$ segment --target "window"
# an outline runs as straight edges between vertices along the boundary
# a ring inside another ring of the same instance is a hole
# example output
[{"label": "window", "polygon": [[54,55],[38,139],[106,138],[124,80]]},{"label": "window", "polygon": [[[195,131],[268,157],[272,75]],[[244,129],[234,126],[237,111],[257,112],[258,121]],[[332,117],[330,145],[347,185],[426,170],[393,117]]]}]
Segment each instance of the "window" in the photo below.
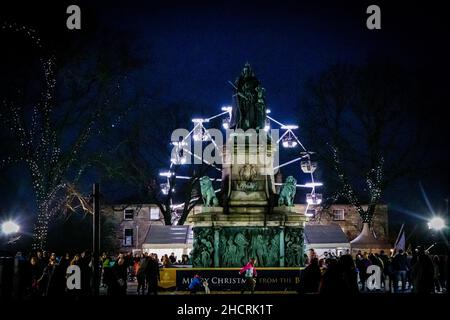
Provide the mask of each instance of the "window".
[{"label": "window", "polygon": [[124,220],[133,220],[134,216],[134,209],[125,209],[124,212]]},{"label": "window", "polygon": [[345,220],[344,209],[334,209],[333,212],[333,220],[336,221],[341,221]]},{"label": "window", "polygon": [[150,220],[159,220],[160,218],[160,211],[158,207],[150,207]]},{"label": "window", "polygon": [[127,229],[129,228],[125,229],[124,230],[124,241],[123,245],[126,246],[132,246],[133,244],[133,229]]}]

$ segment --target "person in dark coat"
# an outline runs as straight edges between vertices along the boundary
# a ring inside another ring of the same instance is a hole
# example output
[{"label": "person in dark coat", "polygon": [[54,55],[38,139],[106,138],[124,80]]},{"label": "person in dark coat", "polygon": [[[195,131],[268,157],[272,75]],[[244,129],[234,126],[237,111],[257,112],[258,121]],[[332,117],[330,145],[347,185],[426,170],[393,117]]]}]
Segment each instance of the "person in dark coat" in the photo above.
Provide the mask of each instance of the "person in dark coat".
[{"label": "person in dark coat", "polygon": [[367,269],[371,264],[370,260],[367,257],[367,253],[363,253],[365,254],[358,254],[356,258],[356,265],[361,285],[361,291],[364,291],[366,287],[366,281],[368,277],[367,273]]},{"label": "person in dark coat", "polygon": [[417,259],[412,268],[412,275],[411,273],[413,284],[413,292],[416,293],[425,294],[434,293],[434,269],[432,260],[422,247],[417,247]]},{"label": "person in dark coat", "polygon": [[156,256],[155,255],[151,255],[148,260],[145,275],[146,273],[146,277],[148,289],[147,294],[149,295],[152,293],[157,296],[158,290],[158,283],[160,279],[160,273],[158,260]]},{"label": "person in dark coat", "polygon": [[38,270],[38,273],[40,276],[38,280],[40,280],[38,285],[39,291],[38,295],[42,296],[43,295],[45,294],[45,290],[47,285],[46,282],[46,277],[42,277],[43,275],[44,270],[47,266],[49,262],[48,258],[45,257],[43,252],[39,249],[36,253]]},{"label": "person in dark coat", "polygon": [[382,287],[386,285],[386,279],[390,279],[389,280],[388,288],[384,287],[384,291],[390,292],[390,288],[391,278],[392,277],[391,273],[391,262],[389,256],[385,254],[384,250],[381,250],[379,255],[379,259],[383,262],[382,277],[382,284],[381,282]]},{"label": "person in dark coat", "polygon": [[80,269],[81,273],[81,294],[84,295],[90,295],[91,293],[91,286],[92,268],[91,264],[92,260],[92,256],[90,252],[89,251],[85,251],[81,253],[79,264]]},{"label": "person in dark coat", "polygon": [[343,289],[346,293],[351,294],[355,294],[359,293],[358,282],[358,276],[355,264],[351,255],[350,254],[346,254],[341,256],[339,263],[341,269],[343,280],[345,285]]},{"label": "person in dark coat", "polygon": [[405,292],[408,268],[408,264],[407,257],[403,250],[401,248],[399,251],[394,257],[392,261],[392,268],[394,275],[394,292],[397,293],[398,291],[398,281],[401,281],[402,285],[402,292]]},{"label": "person in dark coat", "polygon": [[128,266],[127,266],[123,257],[120,257],[118,260],[111,269],[112,276],[111,283],[111,294],[115,296],[122,296],[127,294],[127,284]]},{"label": "person in dark coat", "polygon": [[50,258],[49,263],[45,269],[44,268],[43,274],[39,282],[43,281],[45,283],[44,296],[51,296],[60,297],[65,291],[65,272],[62,271],[58,264],[56,260],[56,257],[53,253]]},{"label": "person in dark coat", "polygon": [[138,281],[137,291],[138,295],[142,294],[143,295],[145,291],[146,285],[146,270],[148,265],[148,261],[150,258],[146,255],[148,254],[144,254],[141,258],[138,265],[138,269],[136,273],[137,283]]},{"label": "person in dark coat", "polygon": [[319,294],[338,294],[342,293],[344,286],[345,288],[345,283],[342,274],[341,268],[336,259],[328,258],[325,263],[326,263],[326,270],[323,275],[321,281],[319,288]]},{"label": "person in dark coat", "polygon": [[301,272],[299,293],[319,293],[319,288],[321,277],[321,270],[319,266],[319,262],[317,257],[313,257],[309,265]]},{"label": "person in dark coat", "polygon": [[37,257],[32,256],[30,260],[29,271],[29,276],[28,291],[30,296],[33,297],[39,296],[41,291],[39,288],[39,283],[38,281],[41,277],[43,272],[40,268],[38,264],[38,260]]}]

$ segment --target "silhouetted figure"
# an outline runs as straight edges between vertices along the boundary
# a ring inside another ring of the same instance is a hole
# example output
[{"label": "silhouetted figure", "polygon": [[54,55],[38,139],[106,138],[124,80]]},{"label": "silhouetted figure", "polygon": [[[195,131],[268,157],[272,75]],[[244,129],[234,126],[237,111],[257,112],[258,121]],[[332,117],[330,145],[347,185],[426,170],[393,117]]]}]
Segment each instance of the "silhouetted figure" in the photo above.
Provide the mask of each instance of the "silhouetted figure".
[{"label": "silhouetted figure", "polygon": [[370,260],[367,257],[367,253],[363,253],[365,254],[357,254],[356,261],[356,265],[358,272],[361,285],[361,290],[364,291],[366,286],[366,281],[368,277],[367,273],[367,269],[371,264]]},{"label": "silhouetted figure", "polygon": [[65,271],[61,270],[56,260],[56,255],[52,254],[49,260],[48,266],[44,269],[43,274],[39,282],[45,283],[45,288],[43,293],[45,296],[49,296],[60,297],[65,291]]},{"label": "silhouetted figure", "polygon": [[41,277],[42,276],[42,272],[39,267],[38,265],[38,261],[37,257],[32,256],[30,260],[29,270],[28,287],[28,293],[31,297],[35,297],[40,295],[39,283],[38,281]]},{"label": "silhouetted figure", "polygon": [[407,257],[403,250],[400,249],[399,251],[394,257],[392,261],[392,268],[394,275],[394,292],[397,293],[398,291],[398,282],[401,281],[402,285],[402,292],[405,292],[408,268],[408,264]]},{"label": "silhouetted figure", "polygon": [[148,260],[145,273],[146,273],[146,277],[148,289],[147,294],[149,295],[152,293],[157,296],[158,290],[158,282],[160,279],[160,275],[158,259],[156,255],[151,255]]},{"label": "silhouetted figure", "polygon": [[422,293],[426,294],[434,292],[434,270],[433,263],[431,259],[425,252],[424,247],[417,247],[417,259],[412,268],[412,272],[413,290],[414,293]]},{"label": "silhouetted figure", "polygon": [[319,293],[319,288],[321,277],[321,270],[319,266],[319,262],[317,257],[314,257],[310,262],[308,266],[303,270],[302,269],[301,275],[299,293]]},{"label": "silhouetted figure", "polygon": [[336,259],[330,258],[326,260],[326,270],[322,278],[319,289],[319,293],[324,294],[338,294],[343,292],[343,288],[345,287],[345,283],[343,277],[341,268]]},{"label": "silhouetted figure", "polygon": [[143,294],[144,294],[146,287],[146,270],[148,266],[148,261],[150,258],[146,255],[145,255],[140,258],[138,269],[136,273],[137,283],[138,281],[137,290],[138,295]]},{"label": "silhouetted figure", "polygon": [[340,257],[339,264],[341,269],[344,285],[343,292],[351,294],[355,294],[359,292],[356,267],[352,257],[350,254],[345,254]]},{"label": "silhouetted figure", "polygon": [[116,262],[112,268],[111,294],[115,296],[117,296],[126,295],[127,291],[127,283],[128,267],[125,262],[125,260],[123,257],[119,257],[118,261]]},{"label": "silhouetted figure", "polygon": [[171,264],[175,264],[177,260],[176,259],[175,253],[173,251],[169,257],[170,262]]},{"label": "silhouetted figure", "polygon": [[440,271],[440,260],[439,256],[435,255],[433,258],[432,263],[433,261],[434,275],[434,284],[435,290],[436,292],[440,292],[442,287],[441,285],[440,278],[441,278]]}]

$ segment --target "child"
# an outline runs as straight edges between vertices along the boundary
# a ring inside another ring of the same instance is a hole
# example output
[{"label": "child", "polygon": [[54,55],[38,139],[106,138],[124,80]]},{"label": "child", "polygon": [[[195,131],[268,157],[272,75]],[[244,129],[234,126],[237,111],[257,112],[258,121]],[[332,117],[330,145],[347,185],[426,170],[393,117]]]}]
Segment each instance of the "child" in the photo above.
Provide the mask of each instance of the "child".
[{"label": "child", "polygon": [[203,282],[200,276],[201,275],[196,274],[189,285],[189,289],[191,294],[194,294],[203,287]]}]

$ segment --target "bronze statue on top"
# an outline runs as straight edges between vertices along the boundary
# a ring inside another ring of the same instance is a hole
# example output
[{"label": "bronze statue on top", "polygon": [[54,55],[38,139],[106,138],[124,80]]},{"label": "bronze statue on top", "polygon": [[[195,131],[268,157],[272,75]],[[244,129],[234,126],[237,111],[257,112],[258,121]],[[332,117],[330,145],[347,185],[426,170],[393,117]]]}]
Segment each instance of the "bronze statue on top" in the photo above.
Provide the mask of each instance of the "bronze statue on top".
[{"label": "bronze statue on top", "polygon": [[249,64],[246,63],[240,75],[235,82],[234,86],[235,90],[235,100],[233,105],[231,123],[230,129],[240,129],[244,130],[251,129],[264,129],[266,120],[266,112],[265,89],[260,86],[260,82],[256,77]]}]

